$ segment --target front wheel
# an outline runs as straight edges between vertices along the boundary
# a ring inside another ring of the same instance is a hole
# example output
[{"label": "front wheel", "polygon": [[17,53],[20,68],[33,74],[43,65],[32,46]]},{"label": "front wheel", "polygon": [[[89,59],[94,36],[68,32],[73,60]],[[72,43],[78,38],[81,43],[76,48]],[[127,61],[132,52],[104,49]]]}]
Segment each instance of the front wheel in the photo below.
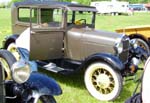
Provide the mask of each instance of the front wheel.
[{"label": "front wheel", "polygon": [[4,76],[5,80],[8,80],[12,79],[11,76],[11,67],[16,61],[15,57],[8,51],[6,50],[0,50],[0,61],[4,69],[5,74],[5,78]]},{"label": "front wheel", "polygon": [[34,95],[36,96],[32,98],[31,99],[26,101],[25,103],[56,103],[56,101],[54,97],[53,96],[49,96],[45,95],[38,97],[38,95]]},{"label": "front wheel", "polygon": [[96,99],[106,101],[110,101],[116,99],[119,95],[121,91],[122,87],[122,77],[119,72],[115,71],[109,64],[101,62],[95,62],[88,66],[88,67],[85,73],[84,79],[86,87],[91,95],[95,97]]}]

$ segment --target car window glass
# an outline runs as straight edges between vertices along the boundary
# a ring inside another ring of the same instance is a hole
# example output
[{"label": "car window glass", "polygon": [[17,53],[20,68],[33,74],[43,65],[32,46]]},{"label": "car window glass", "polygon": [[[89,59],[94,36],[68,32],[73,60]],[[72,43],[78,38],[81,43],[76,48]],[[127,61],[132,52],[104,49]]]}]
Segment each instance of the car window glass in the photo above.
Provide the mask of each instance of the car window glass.
[{"label": "car window glass", "polygon": [[58,27],[62,27],[62,20],[63,10],[58,8],[56,9],[41,9],[41,24],[40,22],[41,28],[44,27],[42,28],[48,27],[52,27],[53,28]]},{"label": "car window glass", "polygon": [[86,24],[91,24],[92,23],[91,19],[92,21],[92,12],[79,12],[81,11],[77,12],[76,13],[75,21],[81,20],[82,23],[86,22],[84,23]]},{"label": "car window glass", "polygon": [[72,18],[73,12],[72,11],[68,11],[67,16],[67,23],[74,23],[72,22]]},{"label": "car window glass", "polygon": [[[72,23],[80,22],[82,24],[92,24],[92,18],[93,14],[94,13],[90,12],[76,11],[75,14],[75,16],[73,16],[73,12],[69,11],[67,15],[67,21],[68,25]],[[73,20],[73,18],[74,18],[74,19]]]},{"label": "car window glass", "polygon": [[[19,10],[18,15],[18,21],[23,22],[29,23],[30,21],[30,8],[19,8],[18,12]],[[36,23],[37,21],[37,9],[32,9],[32,14],[31,18],[33,23]]]}]

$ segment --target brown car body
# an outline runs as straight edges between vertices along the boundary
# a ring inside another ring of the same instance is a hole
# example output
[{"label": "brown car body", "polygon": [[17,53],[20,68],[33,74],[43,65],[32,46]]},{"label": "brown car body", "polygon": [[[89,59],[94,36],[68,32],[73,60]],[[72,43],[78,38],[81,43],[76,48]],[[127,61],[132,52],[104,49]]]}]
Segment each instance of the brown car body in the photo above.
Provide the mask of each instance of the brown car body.
[{"label": "brown car body", "polygon": [[[10,50],[14,55],[18,53],[20,57],[18,58],[30,60],[28,58],[37,62],[39,66],[51,71],[64,74],[79,70],[80,69],[86,70],[84,78],[85,78],[85,83],[88,90],[94,97],[100,100],[113,100],[118,97],[121,91],[122,85],[122,77],[136,72],[136,68],[135,68],[138,64],[139,58],[133,57],[138,54],[136,54],[129,52],[131,48],[130,42],[129,38],[125,35],[101,30],[95,30],[96,7],[87,6],[65,2],[50,1],[42,1],[44,2],[27,0],[23,2],[18,2],[12,5],[12,29],[13,35],[8,37],[5,39],[3,48]],[[16,51],[14,54],[14,49]]]},{"label": "brown car body", "polygon": [[[98,53],[109,53],[114,55],[118,55],[115,49],[114,49],[116,45],[125,41],[124,36],[123,34],[119,34],[100,30],[96,30],[94,29],[95,21],[95,17],[96,9],[93,7],[73,4],[53,2],[52,3],[46,4],[43,3],[39,4],[33,3],[31,6],[31,3],[17,3],[12,6],[12,30],[13,34],[17,34],[19,35],[31,25],[30,22],[22,22],[18,20],[18,15],[19,8],[53,8],[51,9],[58,8],[59,8],[65,11],[62,17],[62,27],[42,28],[32,28],[31,30],[30,51],[30,55],[32,59],[46,60],[49,59],[68,58],[72,60],[79,60],[77,61],[83,60],[89,56]],[[92,24],[75,25],[74,22],[76,21],[72,21],[72,25],[69,25],[69,23],[67,23],[67,11],[80,11],[85,12],[89,12],[87,11],[93,12]],[[124,47],[128,47],[124,48],[123,52],[128,52],[128,49],[129,44],[127,41],[126,44],[124,42]],[[123,58],[127,58],[128,53],[125,54]],[[40,15],[38,15],[38,20],[36,21],[40,21]]]}]

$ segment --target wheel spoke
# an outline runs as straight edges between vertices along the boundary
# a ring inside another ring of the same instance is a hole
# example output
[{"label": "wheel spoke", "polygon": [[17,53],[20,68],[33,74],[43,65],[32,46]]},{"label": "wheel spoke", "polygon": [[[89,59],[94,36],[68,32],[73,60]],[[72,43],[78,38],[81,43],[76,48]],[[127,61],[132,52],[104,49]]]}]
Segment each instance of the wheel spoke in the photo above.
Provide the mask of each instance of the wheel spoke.
[{"label": "wheel spoke", "polygon": [[109,71],[108,71],[103,68],[99,68],[96,70],[95,71],[92,76],[92,83],[97,91],[98,91],[103,94],[107,94],[111,93],[111,92],[114,88],[115,87],[114,80],[112,76]]},{"label": "wheel spoke", "polygon": [[[92,64],[87,68],[87,71],[85,73],[85,83],[88,90],[91,94],[93,96],[99,99],[100,100],[114,100],[120,93],[122,86],[122,79],[121,74],[113,69],[109,64],[101,62],[97,62]],[[90,77],[90,81],[89,79]]]}]

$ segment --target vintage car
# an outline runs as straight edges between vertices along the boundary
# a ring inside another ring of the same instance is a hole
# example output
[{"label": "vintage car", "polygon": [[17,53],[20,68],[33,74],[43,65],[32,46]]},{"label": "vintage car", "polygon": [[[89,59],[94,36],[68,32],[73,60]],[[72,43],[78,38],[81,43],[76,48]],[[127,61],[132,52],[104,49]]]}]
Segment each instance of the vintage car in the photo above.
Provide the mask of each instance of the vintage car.
[{"label": "vintage car", "polygon": [[[139,62],[144,53],[141,48],[137,47],[133,48],[127,35],[121,34],[99,30],[95,30],[95,20],[97,11],[95,7],[87,6],[65,2],[50,1],[42,1],[44,2],[36,1],[30,1],[26,0],[28,1],[13,3],[11,12],[12,20],[12,35],[6,38],[3,43],[3,48],[8,50],[19,60],[23,58],[23,54],[27,54],[29,52],[28,57],[32,60],[36,61],[39,67],[56,73],[67,74],[71,74],[80,70],[84,71],[84,81],[87,88],[91,95],[100,100],[106,100],[108,101],[116,99],[119,95],[121,91],[123,82],[122,78],[129,75],[133,75],[137,71]],[[10,74],[6,71],[5,71],[8,75]]]},{"label": "vintage car", "polygon": [[[51,78],[46,75],[37,72],[37,64],[34,62],[28,60],[27,61],[28,55],[22,55],[25,57],[27,56],[27,58],[21,59],[18,61],[16,61],[16,59],[12,53],[6,50],[2,50],[1,48],[0,53],[0,103],[56,103],[56,101],[54,97],[56,95],[58,95],[62,94],[62,91],[60,87],[55,80]],[[10,72],[10,74],[6,74],[6,70],[8,72]]]},{"label": "vintage car", "polygon": [[129,36],[131,40],[136,42],[136,44],[142,47],[149,53],[150,53],[150,25],[146,25],[142,26],[134,26],[126,27],[121,29],[117,29],[116,32],[120,33],[124,33]]}]

